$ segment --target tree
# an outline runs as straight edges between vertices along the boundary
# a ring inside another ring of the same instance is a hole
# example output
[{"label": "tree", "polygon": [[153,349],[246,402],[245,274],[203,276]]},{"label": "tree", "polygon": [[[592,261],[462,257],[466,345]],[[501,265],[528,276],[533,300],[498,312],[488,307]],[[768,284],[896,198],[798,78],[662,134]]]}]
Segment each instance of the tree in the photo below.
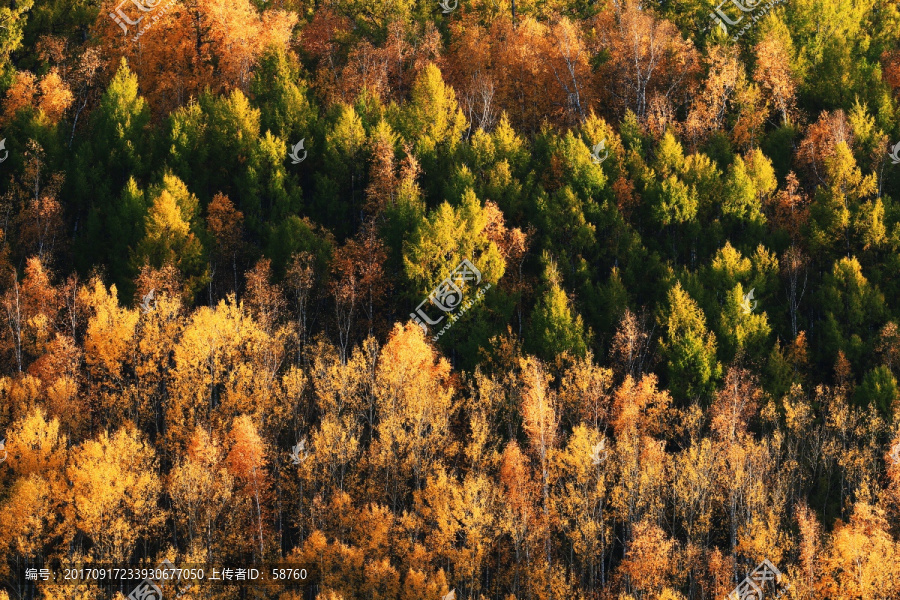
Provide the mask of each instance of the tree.
[{"label": "tree", "polygon": [[737,47],[716,45],[711,48],[707,59],[708,65],[708,74],[705,80],[703,92],[695,95],[692,108],[687,120],[687,130],[694,140],[705,140],[710,133],[719,131],[724,128],[728,115],[734,112],[738,96],[747,85],[746,74],[737,54]]},{"label": "tree", "polygon": [[36,474],[18,478],[11,486],[9,499],[0,508],[0,530],[4,535],[3,540],[0,544],[7,552],[30,563],[40,561],[50,533],[58,524],[59,506],[47,480]]},{"label": "tree", "polygon": [[[343,492],[353,472],[354,461],[364,449],[363,442],[364,432],[371,439],[376,421],[376,405],[371,386],[372,369],[378,357],[378,350],[370,337],[365,347],[356,349],[348,360],[344,360],[332,349],[321,345],[312,365],[310,382],[321,418],[317,428],[311,433],[312,451],[309,457],[300,468],[301,473],[306,473],[314,486],[330,487]],[[301,423],[297,422],[295,430],[299,431]]]},{"label": "tree", "polygon": [[234,492],[234,479],[224,461],[224,454],[220,443],[199,426],[194,433],[185,455],[170,473],[167,489],[173,500],[174,515],[186,534],[189,548],[202,547],[208,559],[224,555],[227,548],[216,548],[219,537],[216,533],[226,520],[226,508]]},{"label": "tree", "polygon": [[335,252],[332,266],[335,276],[332,280],[331,290],[334,298],[342,358],[346,360],[351,337],[354,314],[358,304],[366,316],[368,323],[368,336],[373,334],[376,314],[374,309],[381,303],[389,285],[384,274],[384,266],[387,256],[383,244],[376,234],[374,224],[367,224],[355,239],[348,240],[347,244]]},{"label": "tree", "polygon": [[332,117],[326,130],[323,151],[324,165],[315,176],[316,191],[315,196],[316,214],[321,215],[320,220],[342,237],[349,234],[352,230],[350,226],[356,221],[363,203],[362,197],[364,176],[363,166],[366,161],[366,132],[360,117],[351,105],[340,103],[331,111]]},{"label": "tree", "polygon": [[711,409],[711,427],[717,438],[722,440],[733,441],[742,437],[746,434],[750,420],[758,410],[761,394],[757,384],[748,371],[731,366],[725,376],[724,387],[718,393]]},{"label": "tree", "polygon": [[577,357],[585,357],[591,338],[591,330],[586,330],[581,316],[575,313],[571,302],[561,286],[561,278],[555,263],[545,256],[544,290],[534,307],[531,317],[531,322],[526,339],[529,346],[547,360],[557,356],[564,352],[568,352]]},{"label": "tree", "polygon": [[[67,436],[60,432],[60,422],[56,417],[50,419],[42,407],[34,407],[31,411],[13,424],[6,438],[10,461],[9,465],[17,477],[24,477],[37,474],[49,488],[51,483],[55,489],[60,482],[66,460],[66,450]],[[58,488],[53,491],[58,494]]]},{"label": "tree", "polygon": [[[117,287],[113,284],[107,289],[99,279],[95,278],[78,292],[82,302],[88,307],[90,315],[85,333],[84,344],[86,366],[93,383],[95,407],[102,419],[118,424],[125,418],[129,407],[119,400],[127,370],[132,363],[133,342],[139,316],[138,311],[119,307]],[[130,416],[135,417],[133,405]]]},{"label": "tree", "polygon": [[791,68],[792,48],[786,44],[785,40],[774,32],[770,31],[755,45],[756,62],[753,77],[762,87],[768,98],[776,110],[780,113],[782,124],[788,124],[796,118],[796,92],[797,84]]},{"label": "tree", "polygon": [[[541,570],[549,572],[552,567],[551,545],[550,500],[550,466],[553,453],[558,440],[559,417],[555,395],[548,387],[549,378],[543,365],[537,358],[521,359],[522,380],[521,385],[523,427],[540,466],[540,483],[542,491],[544,554],[544,563]],[[551,582],[547,576],[548,587]]]},{"label": "tree", "polygon": [[707,330],[705,316],[699,306],[682,287],[679,282],[667,292],[667,307],[660,318],[660,324],[664,329],[664,337],[660,344],[667,362],[670,388],[676,396],[683,399],[708,397],[721,373],[721,368],[716,359],[716,336]]},{"label": "tree", "polygon": [[245,300],[250,313],[263,331],[270,335],[274,334],[277,328],[281,323],[286,312],[287,305],[281,285],[272,283],[273,277],[270,259],[261,259],[254,268],[246,273]]},{"label": "tree", "polygon": [[123,60],[102,97],[96,110],[91,113],[91,134],[77,150],[76,166],[70,175],[79,212],[86,215],[85,233],[79,245],[83,269],[100,262],[111,266],[110,274],[119,286],[125,286],[133,278],[127,259],[129,251],[138,242],[142,233],[140,224],[146,209],[138,181],[142,181],[150,166],[146,162],[148,143],[147,129],[150,117],[149,107],[138,91],[138,78]]},{"label": "tree", "polygon": [[433,64],[429,64],[418,74],[412,89],[411,99],[404,116],[404,130],[408,138],[414,141],[417,154],[425,156],[433,156],[439,148],[451,150],[456,146],[466,125],[465,117],[458,107],[455,91],[446,85],[439,69]]},{"label": "tree", "polygon": [[9,56],[21,46],[24,31],[27,20],[24,16],[33,6],[33,0],[24,0],[23,2],[0,9],[0,22],[9,24],[4,26],[0,35],[0,70],[7,71]]},{"label": "tree", "polygon": [[654,523],[644,520],[634,526],[633,538],[622,564],[621,573],[628,577],[629,587],[640,595],[647,594],[660,594],[674,578],[677,571],[677,552],[674,541],[668,538],[663,530]]},{"label": "tree", "polygon": [[825,276],[820,299],[825,310],[825,321],[823,325],[824,356],[834,356],[841,350],[853,364],[857,364],[863,360],[871,337],[874,333],[874,324],[880,322],[885,314],[884,297],[876,286],[871,285],[862,272],[862,268],[856,258],[844,258],[835,262],[831,272]]},{"label": "tree", "polygon": [[762,214],[760,196],[763,191],[758,189],[754,180],[747,171],[746,162],[739,156],[735,156],[734,162],[729,168],[725,181],[725,195],[722,205],[722,213],[743,221],[752,222],[762,222],[764,218]]},{"label": "tree", "polygon": [[604,586],[607,578],[606,557],[612,544],[612,528],[609,498],[612,459],[606,447],[607,439],[595,429],[579,425],[573,429],[564,453],[560,456],[560,476],[562,488],[556,495],[555,504],[562,517],[560,527],[566,534],[581,565],[581,570],[587,581],[587,587],[595,588]]},{"label": "tree", "polygon": [[800,240],[801,232],[808,222],[809,216],[808,199],[800,188],[796,175],[792,171],[787,175],[785,188],[781,189],[770,199],[767,220],[772,223],[778,228],[786,230],[795,244]]},{"label": "tree", "polygon": [[491,238],[488,226],[494,224],[489,221],[490,214],[471,190],[467,190],[458,208],[445,201],[421,222],[403,246],[403,262],[406,276],[414,286],[413,293],[417,296],[427,294],[465,259],[469,259],[482,274],[482,280],[494,284],[503,276],[506,266],[496,241]]},{"label": "tree", "polygon": [[[249,415],[240,415],[233,420],[229,435],[230,449],[225,459],[228,472],[235,480],[235,497],[241,497],[244,502],[238,506],[244,513],[244,525],[249,527],[252,522],[258,536],[259,557],[264,556],[265,544],[263,521],[264,510],[267,517],[269,512],[267,502],[270,489],[270,484],[266,462],[267,449]],[[235,542],[247,537],[238,530]],[[252,512],[256,518],[251,517]]]},{"label": "tree", "polygon": [[627,308],[621,318],[611,345],[610,354],[615,369],[620,376],[630,376],[638,380],[643,373],[645,366],[649,367],[652,358],[650,346],[652,331],[647,331],[647,315],[637,316]]},{"label": "tree", "polygon": [[377,367],[374,392],[378,414],[374,440],[370,451],[374,465],[381,474],[384,495],[394,511],[403,506],[410,490],[421,490],[429,476],[437,472],[443,462],[443,451],[448,443],[450,420],[454,408],[452,388],[447,380],[451,366],[427,344],[421,329],[413,324],[404,325],[396,324],[384,349]]},{"label": "tree", "polygon": [[[896,593],[898,588],[895,575],[900,569],[897,558],[897,544],[890,535],[882,509],[860,502],[854,505],[852,515],[848,523],[838,522],[829,542],[829,547],[820,569],[821,577],[816,592],[832,595],[854,595],[862,597]],[[840,572],[849,570],[854,573],[855,577],[841,577]]]},{"label": "tree", "polygon": [[316,257],[309,251],[296,252],[291,258],[291,262],[286,274],[286,287],[297,315],[297,326],[302,348],[305,348],[315,314],[310,315],[310,304],[315,298],[317,280],[321,279],[323,275],[316,270]]},{"label": "tree", "polygon": [[48,166],[47,154],[40,144],[33,140],[28,140],[23,154],[24,166],[20,177],[11,178],[7,199],[13,201],[7,210],[12,209],[16,213],[7,216],[12,227],[7,226],[10,234],[14,236],[10,241],[15,258],[21,261],[27,257],[35,255],[43,261],[48,263],[56,259],[56,252],[69,246],[65,230],[63,205],[60,200],[60,193],[65,181],[64,173],[49,171]]},{"label": "tree", "polygon": [[[216,279],[218,265],[226,261],[231,263],[231,278],[223,277],[228,283],[225,288],[226,292],[237,293],[239,288],[238,279],[238,260],[244,251],[243,228],[244,214],[236,209],[230,199],[225,195],[220,193],[215,195],[207,208],[207,227],[215,239],[215,243],[211,252],[210,281],[211,289]],[[217,298],[225,295],[220,293]]]},{"label": "tree", "polygon": [[90,188],[80,190],[83,195],[100,196],[100,201],[113,196],[129,177],[145,173],[146,165],[143,160],[146,143],[145,129],[149,122],[150,115],[147,103],[138,91],[138,78],[129,67],[128,62],[123,59],[103,95],[97,110],[92,115],[92,129],[94,134],[89,142],[82,148],[84,159],[79,166],[86,168],[89,179],[83,182]]},{"label": "tree", "polygon": [[857,400],[861,405],[871,405],[877,407],[883,415],[891,415],[895,412],[900,395],[896,379],[886,366],[881,365],[866,373],[861,383],[855,392]]},{"label": "tree", "polygon": [[647,116],[651,101],[656,95],[667,96],[677,102],[685,97],[684,92],[692,86],[698,69],[698,55],[691,41],[683,39],[673,24],[657,17],[651,12],[642,10],[638,3],[628,3],[619,9],[608,8],[597,17],[600,47],[608,51],[611,57],[599,74],[603,79],[612,83],[603,90],[619,117],[630,109],[641,121]]},{"label": "tree", "polygon": [[203,248],[198,235],[198,214],[199,210],[198,199],[190,193],[184,183],[173,175],[164,175],[163,184],[152,189],[149,194],[153,199],[145,220],[144,235],[135,250],[134,260],[136,264],[148,264],[156,268],[166,265],[174,265],[185,277],[185,292],[188,298],[205,284],[207,275],[203,253]]},{"label": "tree", "polygon": [[527,457],[521,450],[515,441],[510,441],[504,450],[501,458],[500,477],[501,497],[503,501],[498,526],[510,536],[513,544],[514,555],[511,588],[515,595],[520,589],[529,587],[528,576],[532,569],[531,562],[536,559],[534,555],[536,536],[541,527],[538,512],[539,485],[535,478]]},{"label": "tree", "polygon": [[79,532],[92,542],[90,554],[94,560],[124,562],[131,558],[139,540],[153,536],[164,521],[164,514],[157,504],[162,486],[157,474],[155,452],[136,430],[123,427],[111,436],[102,431],[96,440],[88,440],[75,449],[66,470],[66,477],[69,482],[65,510],[65,535],[70,544]]},{"label": "tree", "polygon": [[[181,105],[191,97],[197,98],[205,89],[218,93],[239,89],[246,93],[251,83],[251,70],[268,47],[285,48],[296,20],[295,13],[279,10],[258,11],[249,0],[239,0],[224,6],[208,0],[188,0],[150,13],[155,20],[148,30],[147,18],[126,33],[128,43],[121,43],[123,32],[121,26],[103,12],[96,26],[100,38],[104,40],[106,47],[114,49],[113,57],[126,56],[138,71],[148,96],[157,110],[164,114]],[[138,11],[132,8],[132,19],[136,19]]]},{"label": "tree", "polygon": [[370,144],[372,148],[372,155],[369,173],[369,183],[366,189],[366,201],[364,205],[366,213],[377,217],[388,207],[394,205],[400,183],[396,171],[396,159],[395,155],[398,138],[386,121],[381,119],[370,134]]},{"label": "tree", "polygon": [[197,425],[215,428],[224,434],[235,418],[244,414],[254,416],[260,423],[264,414],[274,411],[278,396],[272,394],[272,387],[285,355],[284,336],[268,334],[247,312],[242,303],[230,299],[212,307],[204,307],[193,312],[186,320],[183,331],[172,350],[173,367],[167,380],[166,432],[167,448],[185,447]]},{"label": "tree", "polygon": [[271,46],[261,56],[250,86],[250,90],[254,104],[260,109],[262,128],[270,131],[282,139],[299,141],[304,135],[316,111],[307,98],[308,89],[305,82],[300,77],[300,67],[296,57],[277,46]]}]

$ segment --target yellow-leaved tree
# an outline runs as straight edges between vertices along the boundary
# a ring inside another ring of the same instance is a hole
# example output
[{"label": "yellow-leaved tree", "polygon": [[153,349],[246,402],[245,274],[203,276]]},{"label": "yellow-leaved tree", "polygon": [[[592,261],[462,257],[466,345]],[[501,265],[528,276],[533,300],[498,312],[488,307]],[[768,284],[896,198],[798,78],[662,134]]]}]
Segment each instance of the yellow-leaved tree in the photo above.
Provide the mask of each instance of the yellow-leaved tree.
[{"label": "yellow-leaved tree", "polygon": [[226,529],[229,504],[233,494],[234,478],[228,470],[224,461],[224,453],[219,442],[201,427],[196,427],[186,454],[172,470],[169,476],[167,489],[172,500],[174,515],[180,531],[186,532],[188,547],[193,551],[200,551],[209,562],[224,556],[223,548],[217,547],[220,539],[216,532]]},{"label": "yellow-leaved tree", "polygon": [[371,447],[371,459],[380,474],[384,493],[394,510],[399,509],[411,490],[418,490],[423,487],[428,476],[435,473],[446,457],[453,455],[450,437],[450,419],[454,410],[453,389],[449,379],[451,365],[426,342],[422,329],[413,324],[396,324],[382,352],[377,368],[375,390],[377,421],[374,440]]},{"label": "yellow-leaved tree", "polygon": [[111,435],[104,431],[95,439],[88,440],[72,450],[70,461],[66,468],[66,478],[69,483],[64,510],[65,519],[64,530],[67,544],[80,543],[79,533],[92,543],[89,553],[92,559],[101,562],[125,562],[131,558],[139,541],[157,535],[165,519],[165,515],[158,502],[162,487],[158,474],[155,451],[132,426],[124,426]]}]

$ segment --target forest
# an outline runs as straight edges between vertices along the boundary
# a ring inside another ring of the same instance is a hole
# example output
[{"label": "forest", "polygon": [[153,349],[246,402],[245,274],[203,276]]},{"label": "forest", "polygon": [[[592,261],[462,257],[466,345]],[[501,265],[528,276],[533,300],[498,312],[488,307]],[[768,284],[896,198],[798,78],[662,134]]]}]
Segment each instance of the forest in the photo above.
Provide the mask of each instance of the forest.
[{"label": "forest", "polygon": [[701,0],[0,0],[0,600],[160,600],[123,585],[58,580],[65,567],[185,565],[307,568],[304,585],[217,585],[201,581],[163,598],[310,600],[885,600],[900,598],[900,1],[896,0]]}]

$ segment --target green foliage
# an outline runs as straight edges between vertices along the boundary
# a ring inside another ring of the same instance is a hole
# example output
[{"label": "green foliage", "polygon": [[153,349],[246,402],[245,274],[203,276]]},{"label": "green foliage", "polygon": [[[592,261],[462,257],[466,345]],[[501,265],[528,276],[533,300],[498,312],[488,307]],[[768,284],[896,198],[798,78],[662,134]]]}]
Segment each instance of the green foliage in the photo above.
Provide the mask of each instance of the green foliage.
[{"label": "green foliage", "polygon": [[682,287],[680,283],[676,283],[667,293],[667,304],[660,316],[660,324],[663,329],[663,338],[660,344],[666,362],[670,389],[675,396],[683,400],[704,399],[709,398],[721,373],[721,367],[716,358],[716,336],[707,329],[705,316],[701,308]]},{"label": "green foliage", "polygon": [[349,236],[354,219],[360,212],[363,201],[364,185],[364,165],[368,162],[366,149],[367,137],[361,119],[352,106],[341,104],[332,108],[335,115],[333,125],[327,128],[322,153],[323,165],[316,174],[316,191],[312,207],[317,218],[341,237]]},{"label": "green foliage", "polygon": [[0,23],[4,23],[0,30],[0,75],[5,75],[8,68],[9,56],[20,48],[24,37],[24,32],[27,21],[27,14],[34,4],[33,0],[23,0],[12,3],[5,3],[6,5],[0,7]]},{"label": "green foliage", "polygon": [[99,191],[116,193],[115,183],[119,182],[123,184],[130,176],[147,173],[148,167],[143,161],[147,148],[147,128],[150,118],[149,108],[146,101],[140,96],[137,76],[129,69],[127,62],[123,59],[100,101],[98,109],[92,114],[93,120],[92,135],[85,149],[87,156],[85,162],[91,162],[91,191],[94,195]]},{"label": "green foliage", "polygon": [[300,77],[300,65],[293,56],[289,55],[281,48],[271,48],[261,58],[250,86],[253,103],[260,111],[262,129],[270,131],[281,139],[297,141],[306,135],[309,125],[316,116],[316,111],[307,98],[306,82]]},{"label": "green foliage", "polygon": [[[145,195],[132,177],[123,189],[117,202],[112,203],[104,210],[99,207],[91,208],[86,225],[87,233],[86,237],[98,245],[94,250],[98,255],[107,257],[109,273],[112,280],[124,282],[123,291],[127,291],[136,272],[130,259],[132,251],[143,236],[144,230],[144,222],[148,207]],[[105,232],[115,232],[115,235],[109,235]]]},{"label": "green foliage", "polygon": [[200,240],[199,209],[198,199],[190,193],[184,183],[173,175],[164,175],[162,185],[152,186],[148,193],[150,200],[144,227],[144,235],[136,247],[133,261],[137,269],[146,264],[158,269],[166,265],[174,265],[185,276],[187,289],[191,292],[197,292],[206,282],[206,264],[202,245]]},{"label": "green foliage", "polygon": [[900,388],[895,377],[887,366],[881,365],[871,370],[866,374],[861,383],[856,389],[855,394],[857,403],[864,406],[870,405],[878,408],[882,415],[890,416],[896,408],[897,402],[900,397]]},{"label": "green foliage", "polygon": [[867,357],[867,345],[878,323],[882,322],[886,313],[885,300],[878,288],[870,283],[863,274],[861,265],[856,258],[842,258],[835,262],[832,271],[825,278],[821,294],[820,302],[825,312],[825,320],[823,326],[824,358],[832,361],[839,351],[843,351],[852,364],[857,364]]},{"label": "green foliage", "polygon": [[736,156],[734,162],[730,167],[725,179],[722,209],[723,214],[739,220],[753,223],[763,221],[759,196],[762,191],[757,188],[753,177],[748,173],[745,162],[740,156]]},{"label": "green foliage", "polygon": [[531,314],[530,327],[527,336],[530,351],[548,360],[552,360],[564,352],[568,352],[574,356],[584,357],[589,347],[592,335],[590,331],[586,330],[581,316],[574,311],[571,302],[562,288],[560,274],[554,261],[545,254],[542,258],[545,266],[542,291]]},{"label": "green foliage", "polygon": [[651,194],[654,200],[653,213],[655,219],[661,226],[679,225],[694,220],[697,215],[699,201],[695,192],[674,175],[668,177],[652,189]]},{"label": "green foliage", "polygon": [[[464,0],[448,14],[434,1],[188,0],[145,10],[146,36],[126,44],[109,16],[118,4],[91,0],[11,0],[0,11],[0,341],[0,428],[8,438],[0,463],[0,575],[39,565],[172,560],[265,563],[280,556],[315,571],[321,600],[457,598],[596,598],[692,600],[725,594],[732,578],[768,557],[786,573],[801,573],[815,554],[816,577],[792,577],[796,598],[900,598],[896,518],[900,478],[896,462],[900,354],[900,170],[885,153],[899,139],[900,7],[884,0],[789,0],[760,17],[745,13],[746,34],[732,43],[709,20],[712,4],[688,0],[630,3],[548,0]],[[407,318],[467,258],[481,272],[481,282],[464,284],[461,310],[421,329]],[[296,165],[288,153],[302,139],[308,156]],[[56,597],[42,586],[22,597]]]},{"label": "green foliage", "polygon": [[123,59],[91,117],[91,136],[78,148],[75,168],[70,182],[75,206],[87,217],[80,245],[81,266],[101,263],[109,266],[110,276],[126,290],[133,274],[128,265],[129,252],[141,236],[146,205],[138,189],[149,171],[149,147],[147,130],[150,120],[150,112],[146,101],[139,95],[137,78]]},{"label": "green foliage", "polygon": [[432,156],[440,149],[451,150],[458,144],[462,132],[466,125],[466,120],[457,103],[455,91],[445,83],[440,70],[433,64],[428,64],[418,75],[413,85],[410,101],[403,112],[403,130],[409,140],[414,141],[417,152],[425,156]]},{"label": "green foliage", "polygon": [[494,283],[500,280],[506,269],[505,262],[496,245],[486,234],[487,222],[483,207],[473,191],[468,190],[459,207],[455,208],[445,201],[427,216],[404,243],[403,262],[406,276],[413,287],[413,298],[427,295],[435,285],[447,277],[463,259],[469,259],[481,272],[485,282]]},{"label": "green foliage", "polygon": [[334,241],[330,235],[318,232],[316,227],[307,219],[301,218],[295,215],[291,215],[272,228],[269,234],[266,249],[266,253],[272,260],[276,273],[283,277],[292,258],[296,253],[309,252],[315,257],[317,267],[323,271],[330,260],[333,251]]}]

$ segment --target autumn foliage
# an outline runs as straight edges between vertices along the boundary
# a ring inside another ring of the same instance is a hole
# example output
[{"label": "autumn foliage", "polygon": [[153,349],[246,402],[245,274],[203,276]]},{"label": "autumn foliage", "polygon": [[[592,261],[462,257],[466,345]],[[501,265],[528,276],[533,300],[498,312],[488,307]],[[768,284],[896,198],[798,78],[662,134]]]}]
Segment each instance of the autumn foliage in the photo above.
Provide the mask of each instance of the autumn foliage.
[{"label": "autumn foliage", "polygon": [[[710,22],[707,3],[461,0],[455,10],[404,0],[163,0],[159,3],[20,0],[0,9],[0,461],[0,585],[0,597],[102,599],[108,589],[24,584],[25,569],[85,563],[303,564],[316,574],[306,589],[200,587],[185,597],[438,600],[452,591],[461,600],[702,600],[723,598],[765,558],[783,571],[786,600],[900,598],[900,243],[900,157],[900,24],[888,3],[792,0],[759,17],[737,41]],[[465,259],[479,272],[460,284],[466,311],[450,315],[428,301]]]}]

